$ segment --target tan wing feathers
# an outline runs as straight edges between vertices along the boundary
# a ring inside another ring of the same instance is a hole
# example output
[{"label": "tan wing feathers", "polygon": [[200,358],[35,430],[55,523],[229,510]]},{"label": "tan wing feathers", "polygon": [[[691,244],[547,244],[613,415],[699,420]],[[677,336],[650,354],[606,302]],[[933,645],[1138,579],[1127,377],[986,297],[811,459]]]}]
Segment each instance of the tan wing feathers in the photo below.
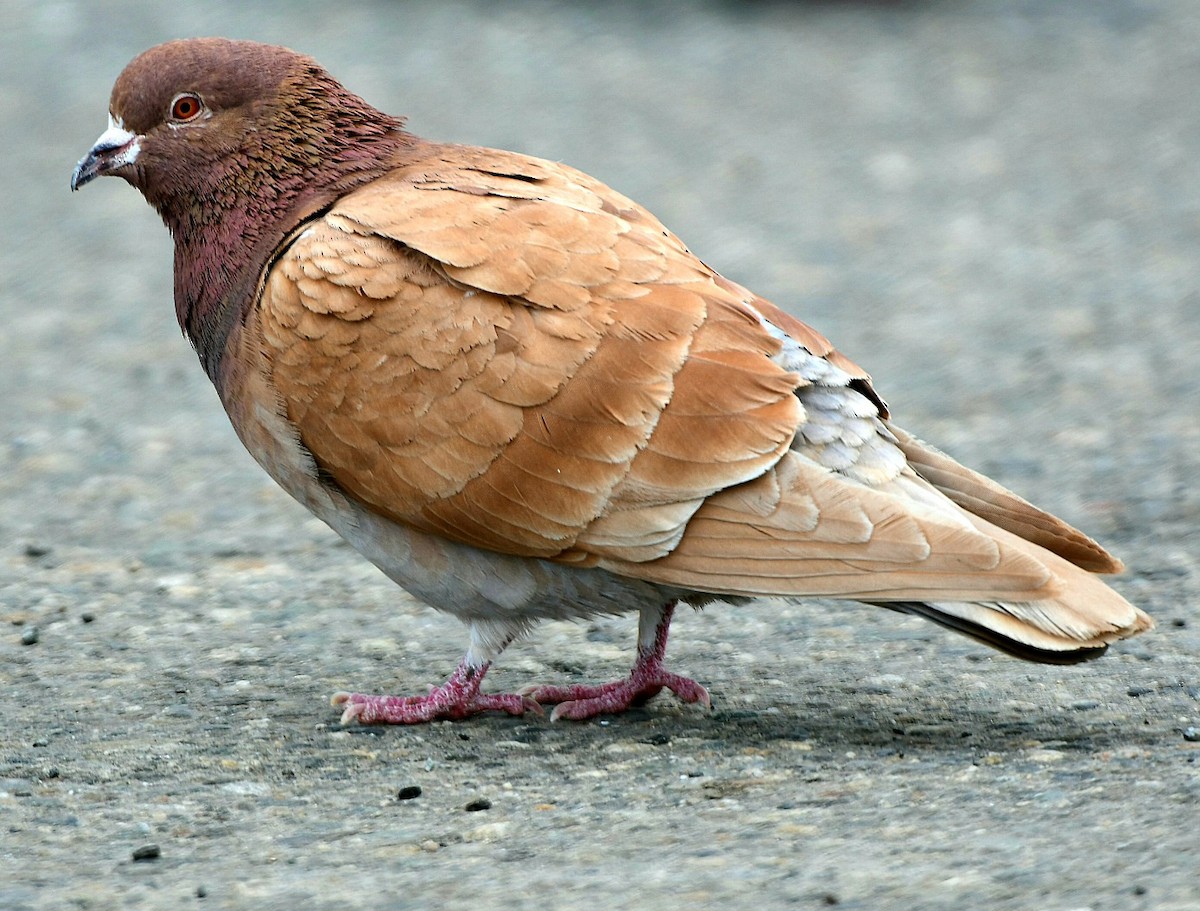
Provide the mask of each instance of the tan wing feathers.
[{"label": "tan wing feathers", "polygon": [[[489,196],[451,194],[474,232],[500,231],[508,241],[489,245],[490,260],[460,246],[444,199],[435,207],[398,205],[397,196],[434,195],[405,186],[379,185],[351,197],[295,242],[268,288],[264,308],[276,330],[278,383],[308,447],[347,489],[388,515],[478,546],[553,557],[604,513],[645,506],[670,527],[637,529],[638,542],[676,537],[701,496],[759,472],[785,448],[795,424],[794,380],[763,357],[752,374],[735,350],[753,330],[746,313],[712,320],[713,329],[703,330],[712,303],[700,292],[714,289],[696,278],[705,272],[674,243],[630,234],[589,195],[603,230],[571,234],[587,252],[581,260],[538,252],[507,235],[522,225],[550,226],[546,242],[555,238],[553,205],[533,219],[524,209],[497,207]],[[718,373],[719,387],[735,390],[746,373],[745,392],[733,391],[724,405],[691,404],[670,420],[662,439],[667,451],[685,434],[683,426],[706,415],[716,420],[701,454],[676,452],[693,468],[682,491],[658,463],[673,453],[650,450],[645,464],[631,470],[679,386],[677,375],[696,343],[713,351],[690,365],[685,376]],[[525,291],[520,301],[446,281],[453,269],[408,252],[423,247],[432,254],[440,241],[453,245],[479,285]],[[562,298],[531,307],[549,269],[578,282],[604,282],[587,293],[588,307]],[[343,268],[346,245],[370,247],[375,269],[389,274],[386,279]],[[371,352],[352,375],[336,376],[338,359],[323,340],[341,338],[338,352]],[[377,311],[359,289],[368,280],[393,287],[396,305]],[[656,279],[652,286],[615,278],[613,263],[629,261],[633,275]],[[519,250],[523,269],[491,261],[510,246]],[[619,259],[595,241],[598,234],[621,251]],[[568,208],[568,219],[577,229],[582,209]],[[738,464],[729,472],[719,465],[721,453]],[[571,205],[583,206],[583,193],[572,189]],[[379,244],[381,232],[396,235],[390,247]],[[596,535],[611,538],[619,521]],[[662,490],[649,496],[657,471]],[[615,486],[627,480],[628,499]],[[480,270],[496,270],[485,282]]]},{"label": "tan wing feathers", "polygon": [[[553,398],[540,407],[526,410],[522,434],[504,448],[504,458],[495,460],[488,472],[464,486],[456,502],[445,501],[426,505],[422,515],[444,533],[495,549],[506,549],[515,534],[517,542],[544,547],[546,555],[552,555],[572,544],[579,531],[602,510],[611,490],[626,473],[630,461],[649,436],[670,390],[657,381],[664,366],[671,366],[683,353],[662,342],[665,364],[645,364],[644,385],[634,382],[604,390],[609,396],[598,396],[589,378],[592,374],[605,375],[605,361],[620,357],[621,340],[609,337]],[[526,491],[524,481],[533,476],[527,467],[557,464],[558,452],[583,455],[587,461],[573,460],[570,465],[584,469],[573,474],[565,463],[558,467],[558,486],[589,491],[587,501],[574,501],[577,508],[549,516],[535,489]],[[475,508],[485,509],[493,518],[507,515],[510,525],[475,528],[468,537],[460,523],[465,512]],[[524,530],[514,533],[513,521]],[[630,358],[622,364],[628,372]]]},{"label": "tan wing feathers", "polygon": [[[414,175],[403,171],[347,197],[337,206],[337,214],[368,230],[392,236],[444,265],[447,276],[468,286],[554,308],[571,309],[586,306],[592,298],[588,290],[614,279],[626,269],[625,281],[664,280],[662,256],[647,252],[645,258],[658,261],[659,270],[638,270],[636,256],[621,257],[616,248],[618,236],[629,229],[628,223],[611,215],[594,189],[603,186],[570,170],[500,152],[487,153],[494,161],[508,164],[513,175],[464,167],[480,150],[455,149],[467,161],[446,165],[447,173]],[[702,270],[692,266],[691,277],[698,277]],[[551,198],[554,205],[540,205]],[[450,196],[457,204],[446,205]]]},{"label": "tan wing feathers", "polygon": [[798,379],[769,360],[779,346],[759,328],[755,319],[714,288],[701,286],[703,293],[692,292],[705,307],[706,319],[691,335],[688,357],[673,378],[669,406],[660,413],[652,435],[630,464],[626,475],[611,493],[604,511],[581,534],[575,547],[616,558],[641,562],[662,556],[673,550],[692,512],[712,493],[761,475],[787,448],[804,413],[793,393]]},{"label": "tan wing feathers", "polygon": [[[607,516],[637,508],[642,526],[635,534],[640,548],[649,540],[672,541],[678,537],[690,511],[712,492],[758,475],[787,448],[800,412],[792,393],[796,381],[766,358],[719,347],[707,350],[710,324],[714,343],[730,339],[719,328],[723,319],[712,312],[721,304],[693,293],[692,323],[709,318],[689,334],[679,334],[676,327],[654,329],[645,317],[658,311],[648,307],[616,308],[613,329],[557,396],[526,415],[525,433],[506,448],[504,458],[473,484],[488,489],[489,511],[499,510],[508,471],[555,460],[555,452],[586,452],[604,464],[592,465],[591,478],[597,492],[588,513],[585,509],[562,521],[578,536],[552,537],[555,546],[573,545],[576,550],[605,548],[601,542],[612,541],[619,523],[631,528],[635,523],[606,521]],[[523,514],[520,524],[536,529],[535,511],[523,503],[524,492],[514,486],[509,515]],[[440,503],[426,508],[426,517],[439,516],[461,537],[461,506],[443,515]],[[665,311],[669,315],[681,312],[678,289]],[[684,361],[689,343],[704,350]],[[645,559],[668,551],[638,552]],[[463,489],[465,499],[474,496],[472,484]],[[659,291],[656,285],[647,298],[653,302]],[[484,542],[477,530],[472,540]],[[530,449],[535,440],[543,447]]]},{"label": "tan wing feathers", "polygon": [[703,590],[730,593],[856,597],[869,600],[1039,598],[1051,595],[1056,585],[1045,565],[1018,549],[1001,545],[952,513],[942,513],[898,493],[870,489],[841,478],[791,452],[778,465],[754,481],[710,497],[694,515],[674,552],[651,563],[619,566],[604,562],[619,572],[655,581],[692,585]]},{"label": "tan wing feathers", "polygon": [[[417,508],[423,503],[453,494],[468,480],[486,470],[497,450],[517,436],[523,421],[522,409],[486,393],[504,388],[517,372],[518,350],[496,355],[495,326],[504,322],[503,302],[489,295],[465,296],[386,239],[355,237],[319,221],[302,234],[275,267],[264,290],[261,309],[263,339],[273,361],[273,379],[307,445],[314,447],[323,466],[355,494],[390,516],[403,517],[397,503]],[[376,264],[363,275],[321,272],[314,263],[340,259],[340,251],[371,252]],[[527,397],[543,400],[553,395],[563,378],[538,383],[528,371],[520,373]],[[372,282],[397,288],[386,307],[360,291]],[[473,414],[469,436],[464,436],[454,414]]]}]

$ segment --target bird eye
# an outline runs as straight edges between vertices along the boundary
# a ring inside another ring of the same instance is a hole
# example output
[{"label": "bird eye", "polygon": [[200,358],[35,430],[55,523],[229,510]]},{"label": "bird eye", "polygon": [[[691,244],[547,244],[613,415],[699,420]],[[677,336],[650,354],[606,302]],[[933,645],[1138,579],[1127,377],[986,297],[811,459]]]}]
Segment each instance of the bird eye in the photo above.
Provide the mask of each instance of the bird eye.
[{"label": "bird eye", "polygon": [[200,98],[192,93],[182,93],[174,98],[170,107],[170,118],[176,122],[190,122],[200,115],[203,109],[203,104]]}]

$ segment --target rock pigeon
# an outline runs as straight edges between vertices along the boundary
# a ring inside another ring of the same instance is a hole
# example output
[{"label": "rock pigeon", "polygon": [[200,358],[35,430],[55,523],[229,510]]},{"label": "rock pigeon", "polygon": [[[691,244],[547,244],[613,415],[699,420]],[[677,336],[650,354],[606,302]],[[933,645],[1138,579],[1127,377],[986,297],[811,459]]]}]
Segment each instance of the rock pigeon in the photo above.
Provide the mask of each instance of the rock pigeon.
[{"label": "rock pigeon", "polygon": [[[1150,618],[1092,575],[1120,571],[1121,563],[1092,539],[897,427],[867,374],[810,327],[708,267],[643,207],[569,166],[510,152],[423,140],[343,87],[312,59],[279,46],[212,38],[163,43],[134,58],[114,83],[107,128],[72,173],[72,190],[104,174],[126,179],[159,212],[174,240],[175,311],[242,442],[271,477],[405,590],[469,626],[469,649],[445,684],[413,697],[337,693],[344,723],[414,723],[499,710],[516,716],[554,703],[553,720],[619,712],[669,688],[684,702],[712,705],[706,687],[663,666],[669,626],[676,604],[738,603],[761,596],[850,599],[922,616],[1023,659],[1068,664],[1099,656],[1110,643],[1152,627]],[[534,686],[509,695],[481,692],[481,681],[503,649],[542,619],[577,619],[632,611],[640,614],[636,662],[627,679],[601,685]]]}]

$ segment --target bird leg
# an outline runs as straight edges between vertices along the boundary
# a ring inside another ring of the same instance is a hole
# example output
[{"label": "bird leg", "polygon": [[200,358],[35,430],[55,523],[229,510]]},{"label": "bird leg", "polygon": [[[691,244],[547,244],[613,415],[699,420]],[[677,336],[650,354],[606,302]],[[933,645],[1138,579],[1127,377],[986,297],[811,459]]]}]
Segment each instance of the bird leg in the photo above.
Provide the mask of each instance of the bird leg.
[{"label": "bird leg", "polygon": [[582,720],[601,714],[614,714],[645,702],[660,692],[665,686],[684,702],[701,704],[711,709],[711,699],[706,689],[696,681],[668,671],[663,667],[669,628],[676,604],[673,600],[657,610],[643,610],[640,617],[637,660],[628,677],[619,681],[598,685],[534,686],[523,689],[521,694],[543,704],[557,704],[551,715],[552,722],[563,718]]},{"label": "bird leg", "polygon": [[542,715],[540,707],[534,700],[522,694],[480,694],[481,683],[492,662],[518,635],[519,631],[491,624],[473,623],[471,627],[471,644],[465,656],[445,683],[422,696],[380,696],[341,692],[332,696],[332,705],[346,705],[340,720],[343,725],[356,721],[365,724],[416,724],[438,719],[458,720],[486,711],[501,711],[518,717],[529,710]]}]

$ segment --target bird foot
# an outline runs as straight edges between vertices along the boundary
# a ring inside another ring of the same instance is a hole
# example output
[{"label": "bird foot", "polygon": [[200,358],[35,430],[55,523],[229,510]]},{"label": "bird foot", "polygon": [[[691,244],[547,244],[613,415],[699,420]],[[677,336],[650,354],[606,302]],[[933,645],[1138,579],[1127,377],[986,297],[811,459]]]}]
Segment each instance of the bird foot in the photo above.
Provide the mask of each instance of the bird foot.
[{"label": "bird foot", "polygon": [[444,688],[438,687],[426,696],[382,696],[343,692],[336,693],[331,699],[332,705],[346,705],[339,722],[345,726],[356,722],[362,724],[418,724],[440,719],[459,720],[487,711],[498,711],[519,717],[527,711],[544,715],[536,701],[518,694],[480,694],[469,700],[448,699],[443,696]]},{"label": "bird foot", "polygon": [[562,719],[583,720],[602,714],[614,714],[622,712],[633,706],[640,706],[665,688],[670,690],[684,703],[699,703],[711,710],[712,705],[710,696],[706,688],[689,678],[667,671],[656,663],[639,663],[627,679],[600,685],[533,686],[523,689],[520,694],[539,703],[555,705],[550,717],[551,722]]},{"label": "bird foot", "polygon": [[481,694],[479,688],[487,666],[472,667],[464,663],[459,666],[444,685],[432,688],[427,695],[406,697],[339,692],[332,697],[332,705],[345,705],[340,721],[344,726],[356,722],[363,724],[417,724],[439,719],[460,720],[486,711],[497,711],[520,717],[527,711],[544,714],[537,702],[523,694]]}]

